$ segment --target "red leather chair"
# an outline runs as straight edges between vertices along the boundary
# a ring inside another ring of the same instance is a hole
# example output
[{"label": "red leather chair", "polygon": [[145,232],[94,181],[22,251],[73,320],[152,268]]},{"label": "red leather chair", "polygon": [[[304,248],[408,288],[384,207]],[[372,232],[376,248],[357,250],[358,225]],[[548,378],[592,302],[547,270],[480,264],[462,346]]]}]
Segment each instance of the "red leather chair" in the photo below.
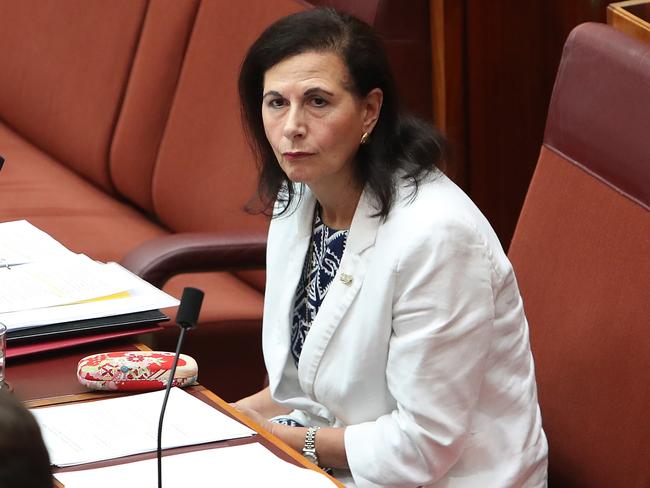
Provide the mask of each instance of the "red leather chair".
[{"label": "red leather chair", "polygon": [[573,31],[566,42],[549,108],[544,143],[509,252],[520,286],[529,323],[544,428],[549,439],[549,486],[596,487],[650,487],[650,76],[650,47],[602,24],[583,24]]}]

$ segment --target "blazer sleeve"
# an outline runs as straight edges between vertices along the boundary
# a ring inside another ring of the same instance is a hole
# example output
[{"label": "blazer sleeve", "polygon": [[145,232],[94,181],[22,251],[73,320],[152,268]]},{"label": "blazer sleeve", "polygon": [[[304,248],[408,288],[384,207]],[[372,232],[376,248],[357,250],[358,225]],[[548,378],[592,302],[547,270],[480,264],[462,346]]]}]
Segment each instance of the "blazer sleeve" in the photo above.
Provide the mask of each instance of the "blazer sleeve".
[{"label": "blazer sleeve", "polygon": [[412,487],[432,483],[444,475],[458,459],[468,434],[469,414],[478,399],[491,340],[494,309],[490,255],[486,242],[470,222],[447,221],[436,224],[408,243],[399,261],[393,303],[392,335],[390,340],[386,376],[388,389],[397,403],[396,409],[374,421],[348,426],[345,433],[345,445],[349,466],[358,487]]}]

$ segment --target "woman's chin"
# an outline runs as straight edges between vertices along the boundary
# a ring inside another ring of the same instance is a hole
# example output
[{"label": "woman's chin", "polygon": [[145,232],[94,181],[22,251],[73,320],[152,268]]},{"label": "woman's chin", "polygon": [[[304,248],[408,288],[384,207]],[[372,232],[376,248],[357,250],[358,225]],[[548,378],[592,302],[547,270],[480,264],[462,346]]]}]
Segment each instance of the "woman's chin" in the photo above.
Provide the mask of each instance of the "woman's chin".
[{"label": "woman's chin", "polygon": [[302,183],[307,184],[309,183],[311,179],[308,174],[298,171],[294,171],[296,172],[291,172],[285,173],[291,182],[295,183]]}]

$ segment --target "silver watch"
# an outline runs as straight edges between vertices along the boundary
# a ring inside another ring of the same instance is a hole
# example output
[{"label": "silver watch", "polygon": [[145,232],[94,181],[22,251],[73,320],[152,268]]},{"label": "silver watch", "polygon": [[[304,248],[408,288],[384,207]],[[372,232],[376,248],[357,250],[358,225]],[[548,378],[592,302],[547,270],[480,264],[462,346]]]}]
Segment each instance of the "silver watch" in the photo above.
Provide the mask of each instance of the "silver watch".
[{"label": "silver watch", "polygon": [[303,450],[302,448],[303,456],[315,465],[319,466],[318,457],[316,451],[315,440],[317,431],[321,428],[319,427],[309,427],[307,430]]}]

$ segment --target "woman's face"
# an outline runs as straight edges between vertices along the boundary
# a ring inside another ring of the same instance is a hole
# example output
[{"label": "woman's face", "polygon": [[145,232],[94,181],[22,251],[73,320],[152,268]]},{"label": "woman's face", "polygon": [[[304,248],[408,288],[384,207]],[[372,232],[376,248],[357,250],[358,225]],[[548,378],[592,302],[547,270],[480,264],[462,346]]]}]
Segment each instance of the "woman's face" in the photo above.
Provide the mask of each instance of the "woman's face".
[{"label": "woman's face", "polygon": [[363,132],[371,132],[379,114],[382,96],[381,90],[375,89],[362,99],[354,95],[347,88],[350,82],[347,68],[338,55],[328,52],[306,52],[283,60],[266,71],[264,78],[262,117],[267,138],[282,169],[291,181],[307,183],[315,192],[319,189],[336,189],[339,185],[354,183],[354,160]]}]

